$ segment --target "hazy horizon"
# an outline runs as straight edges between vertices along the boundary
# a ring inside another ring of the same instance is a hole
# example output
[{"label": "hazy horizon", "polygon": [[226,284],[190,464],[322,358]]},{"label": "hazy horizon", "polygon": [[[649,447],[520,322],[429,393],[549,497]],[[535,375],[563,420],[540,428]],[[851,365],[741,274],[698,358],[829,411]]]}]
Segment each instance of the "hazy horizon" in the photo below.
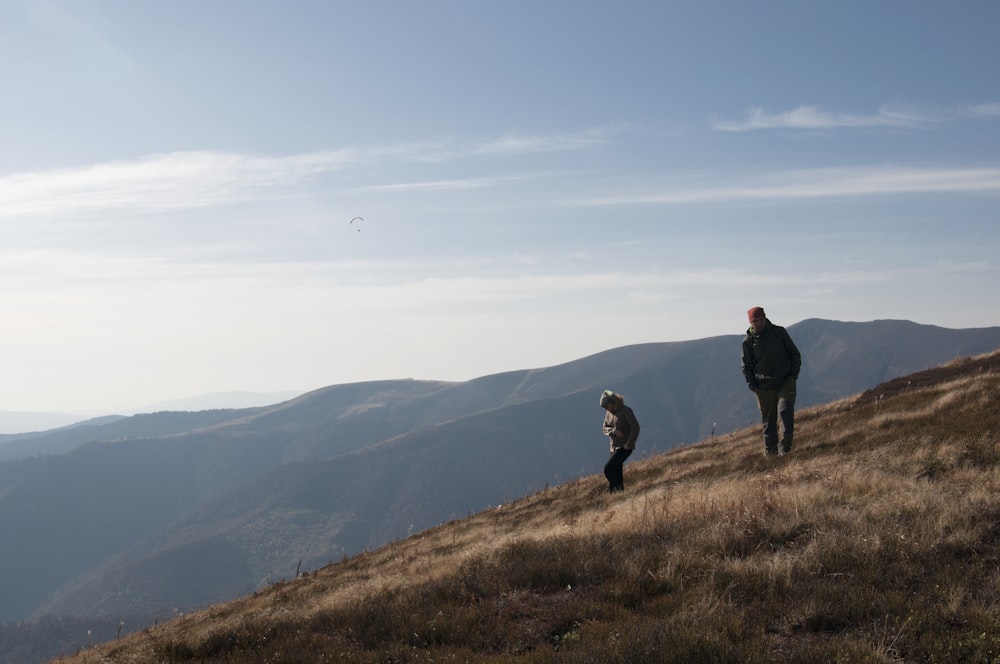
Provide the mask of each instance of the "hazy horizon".
[{"label": "hazy horizon", "polygon": [[192,411],[216,409],[236,409],[272,405],[288,400],[305,393],[305,391],[291,390],[260,393],[240,391],[207,394],[181,398],[150,404],[140,407],[122,408],[105,412],[78,413],[51,411],[10,411],[0,410],[0,434],[17,434],[48,430],[80,423],[90,419],[114,416],[123,416],[167,410]]}]

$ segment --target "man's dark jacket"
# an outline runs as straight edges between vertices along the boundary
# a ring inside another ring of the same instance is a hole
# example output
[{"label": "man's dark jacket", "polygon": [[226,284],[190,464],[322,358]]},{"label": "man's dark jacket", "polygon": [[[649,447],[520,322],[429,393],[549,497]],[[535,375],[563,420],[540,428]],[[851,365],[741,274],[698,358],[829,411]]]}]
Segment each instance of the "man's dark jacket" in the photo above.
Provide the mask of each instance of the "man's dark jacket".
[{"label": "man's dark jacket", "polygon": [[779,389],[789,376],[797,379],[801,368],[801,355],[785,328],[773,324],[769,321],[758,335],[750,327],[742,343],[741,366],[744,377],[750,389]]}]

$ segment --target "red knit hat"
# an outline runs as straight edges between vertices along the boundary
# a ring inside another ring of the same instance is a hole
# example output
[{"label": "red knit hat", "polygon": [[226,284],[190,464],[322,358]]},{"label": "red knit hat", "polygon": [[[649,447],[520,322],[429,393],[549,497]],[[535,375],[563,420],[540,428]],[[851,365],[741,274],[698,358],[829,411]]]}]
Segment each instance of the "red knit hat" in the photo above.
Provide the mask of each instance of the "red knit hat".
[{"label": "red knit hat", "polygon": [[762,318],[766,316],[766,315],[762,307],[756,306],[749,309],[747,313],[749,322],[752,322],[754,318]]}]

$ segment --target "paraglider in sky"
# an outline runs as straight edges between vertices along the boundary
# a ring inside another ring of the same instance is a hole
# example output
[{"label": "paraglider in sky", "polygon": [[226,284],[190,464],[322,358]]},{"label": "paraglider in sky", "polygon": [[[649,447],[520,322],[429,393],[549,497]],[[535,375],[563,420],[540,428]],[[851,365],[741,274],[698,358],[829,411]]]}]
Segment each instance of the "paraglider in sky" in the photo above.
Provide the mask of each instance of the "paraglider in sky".
[{"label": "paraglider in sky", "polygon": [[[355,217],[354,217],[350,220],[349,225],[354,225],[352,224],[356,221],[364,221],[363,217],[357,216]],[[361,228],[359,223],[359,227],[357,227],[357,231],[360,232]]]}]

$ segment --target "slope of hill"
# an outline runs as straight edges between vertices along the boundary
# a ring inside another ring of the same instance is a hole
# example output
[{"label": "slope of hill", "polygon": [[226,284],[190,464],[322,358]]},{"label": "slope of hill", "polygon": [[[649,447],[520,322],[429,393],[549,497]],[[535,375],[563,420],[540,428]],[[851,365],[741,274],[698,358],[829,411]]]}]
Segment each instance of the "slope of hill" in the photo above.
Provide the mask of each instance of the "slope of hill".
[{"label": "slope of hill", "polygon": [[117,639],[59,661],[68,664],[107,662],[389,661],[564,662],[986,662],[1000,659],[1000,615],[995,608],[1000,580],[1000,351],[894,379],[858,395],[799,411],[797,447],[788,458],[764,459],[756,427],[716,437],[626,465],[626,493],[608,496],[602,479],[592,474],[424,531],[245,596]]},{"label": "slope of hill", "polygon": [[[603,464],[606,453],[594,396],[609,385],[625,393],[643,422],[639,459],[715,433],[732,431],[757,419],[754,403],[739,377],[738,336],[617,348],[551,368],[504,373],[461,383],[389,381],[326,388],[272,408],[229,419],[183,438],[197,458],[184,471],[201,477],[174,522],[152,533],[100,561],[91,556],[92,565],[50,592],[33,615],[159,615],[229,598],[273,580],[404,537],[410,533],[591,472]],[[799,390],[801,407],[859,391],[900,373],[900,366],[918,370],[951,358],[959,348],[975,353],[1000,347],[1000,328],[956,331],[899,321],[840,323],[812,319],[791,327],[806,359]],[[192,569],[215,570],[212,583],[186,582]],[[37,586],[44,580],[19,577],[14,587]],[[148,504],[160,506],[167,496],[155,493]],[[181,439],[164,440],[176,449]]]},{"label": "slope of hill", "polygon": [[[609,386],[624,392],[644,426],[637,460],[705,437],[737,430],[758,419],[738,371],[738,335],[618,348],[558,366],[488,376],[462,383],[399,380],[332,386],[271,407],[239,411],[148,414],[79,428],[80,437],[59,440],[73,451],[0,464],[0,528],[6,536],[0,551],[0,621],[87,618],[115,627],[125,615],[130,626],[146,625],[178,611],[228,599],[272,582],[381,545],[420,530],[596,471],[607,456],[595,394]],[[814,319],[790,326],[806,358],[798,392],[802,407],[861,391],[881,381],[954,358],[1000,348],[1000,328],[950,330],[900,321],[844,323]]]}]

